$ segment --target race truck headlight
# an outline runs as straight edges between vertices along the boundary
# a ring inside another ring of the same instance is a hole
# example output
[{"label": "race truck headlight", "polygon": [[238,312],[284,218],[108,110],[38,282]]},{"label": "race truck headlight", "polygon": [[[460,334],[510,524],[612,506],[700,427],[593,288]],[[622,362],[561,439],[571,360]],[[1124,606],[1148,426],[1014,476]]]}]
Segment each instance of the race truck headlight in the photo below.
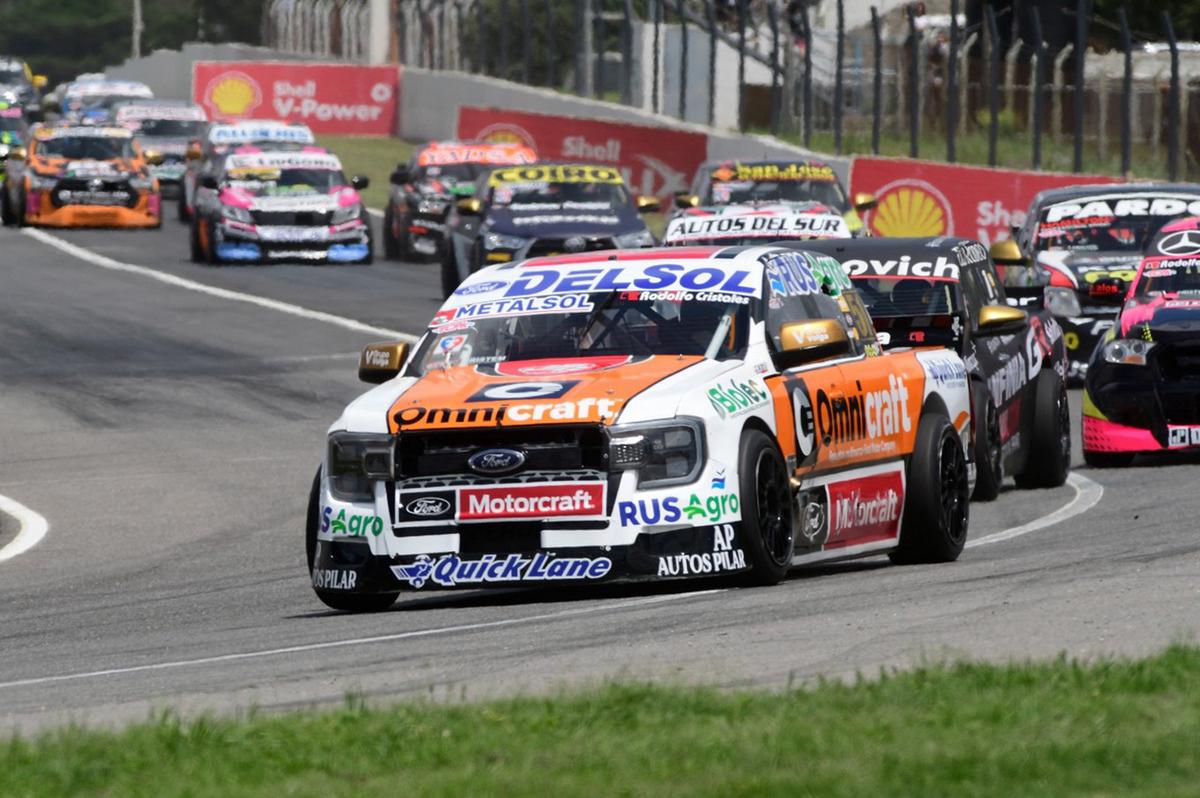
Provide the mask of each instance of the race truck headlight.
[{"label": "race truck headlight", "polygon": [[361,213],[361,208],[355,204],[350,206],[340,207],[334,210],[331,219],[331,225],[335,226],[348,223],[359,218]]},{"label": "race truck headlight", "polygon": [[638,474],[638,488],[649,488],[685,484],[695,481],[700,472],[703,459],[704,428],[699,420],[681,418],[652,424],[616,427],[612,429],[610,441],[610,467],[616,470],[636,470]]},{"label": "race truck headlight", "polygon": [[633,233],[615,236],[615,240],[618,248],[634,248],[651,247],[655,245],[655,241],[653,236],[649,230],[644,229]]},{"label": "race truck headlight", "polygon": [[523,237],[496,233],[487,233],[484,237],[484,247],[489,250],[505,249],[506,250],[519,250],[526,244],[527,240]]},{"label": "race truck headlight", "polygon": [[428,215],[441,215],[448,209],[448,203],[444,200],[429,198],[424,198],[419,201],[416,206],[417,213]]},{"label": "race truck headlight", "polygon": [[1044,302],[1047,309],[1056,317],[1073,317],[1083,315],[1077,293],[1072,288],[1047,286],[1044,290]]},{"label": "race truck headlight", "polygon": [[236,206],[226,205],[222,205],[221,212],[224,217],[233,220],[249,224],[253,224],[253,217],[248,209]]},{"label": "race truck headlight", "polygon": [[394,478],[394,462],[395,440],[387,435],[335,432],[329,436],[327,465],[330,490],[335,497],[347,501],[371,501],[374,496],[372,484],[373,480],[390,480]]},{"label": "race truck headlight", "polygon": [[1102,351],[1102,357],[1107,363],[1141,366],[1145,366],[1147,362],[1147,356],[1149,352],[1156,344],[1140,339],[1115,339],[1104,345]]},{"label": "race truck headlight", "polygon": [[47,191],[52,190],[56,185],[59,179],[55,176],[43,176],[36,173],[30,173],[29,180],[29,186],[30,190],[39,191]]}]

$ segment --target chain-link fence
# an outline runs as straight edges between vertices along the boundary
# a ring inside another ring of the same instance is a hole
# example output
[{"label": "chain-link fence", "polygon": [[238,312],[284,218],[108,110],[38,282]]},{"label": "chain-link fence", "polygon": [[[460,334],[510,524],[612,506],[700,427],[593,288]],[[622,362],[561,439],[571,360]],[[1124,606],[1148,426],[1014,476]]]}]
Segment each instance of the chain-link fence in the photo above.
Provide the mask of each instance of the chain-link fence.
[{"label": "chain-link fence", "polygon": [[1162,41],[1137,41],[1122,12],[1114,21],[1092,15],[1087,0],[1064,0],[1061,14],[1073,30],[1065,42],[1046,42],[1037,3],[993,5],[944,0],[945,14],[925,13],[925,4],[880,0],[878,9],[838,0],[404,0],[397,5],[394,30],[396,58],[407,65],[471,72],[613,101],[719,127],[769,131],[817,149],[906,155],[1039,169],[1097,170],[1176,178],[1200,171],[1200,46],[1176,42],[1169,15],[1162,14]]},{"label": "chain-link fence", "polygon": [[370,15],[369,0],[268,0],[263,9],[262,40],[267,47],[288,53],[326,58],[339,58],[354,61],[367,60],[369,45]]}]

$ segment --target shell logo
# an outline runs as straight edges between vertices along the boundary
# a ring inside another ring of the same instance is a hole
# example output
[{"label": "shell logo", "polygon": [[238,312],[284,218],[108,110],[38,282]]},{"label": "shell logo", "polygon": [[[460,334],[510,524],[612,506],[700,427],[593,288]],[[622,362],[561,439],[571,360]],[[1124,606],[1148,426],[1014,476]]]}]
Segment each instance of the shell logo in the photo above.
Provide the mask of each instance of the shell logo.
[{"label": "shell logo", "polygon": [[494,123],[480,130],[476,137],[479,141],[496,144],[515,144],[524,146],[537,151],[536,144],[532,136],[521,127],[510,123]]},{"label": "shell logo", "polygon": [[953,230],[953,219],[950,202],[940,191],[924,180],[912,179],[900,179],[886,185],[877,190],[878,206],[869,213],[867,220],[873,234],[881,236],[917,237],[946,235]]},{"label": "shell logo", "polygon": [[242,72],[231,71],[222,73],[211,79],[205,89],[204,103],[220,115],[227,116],[246,116],[262,103],[262,90],[254,79]]}]

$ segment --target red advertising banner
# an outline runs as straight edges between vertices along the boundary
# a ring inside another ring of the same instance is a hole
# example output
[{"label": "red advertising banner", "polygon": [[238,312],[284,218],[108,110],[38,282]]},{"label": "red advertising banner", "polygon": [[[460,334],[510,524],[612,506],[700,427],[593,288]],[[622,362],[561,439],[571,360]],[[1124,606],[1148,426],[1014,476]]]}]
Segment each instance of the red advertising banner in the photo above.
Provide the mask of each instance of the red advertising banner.
[{"label": "red advertising banner", "polygon": [[674,192],[687,190],[696,169],[707,157],[707,138],[702,134],[668,128],[554,115],[537,114],[493,108],[461,107],[458,113],[458,138],[522,143],[533,148],[541,160],[569,160],[601,163],[618,167],[633,193],[654,195],[666,202]]},{"label": "red advertising banner", "polygon": [[390,135],[395,127],[400,74],[396,66],[369,66],[300,62],[200,61],[194,63],[192,88],[194,101],[206,109],[211,119],[245,118],[270,119],[305,123],[316,133],[364,135]]},{"label": "red advertising banner", "polygon": [[1042,190],[1080,184],[1120,182],[1119,178],[1084,174],[1048,173],[966,166],[914,160],[858,156],[854,159],[851,176],[851,191],[875,194],[879,205],[865,216],[865,220],[873,234],[884,236],[922,236],[955,235],[975,238],[987,245],[999,239],[1010,237],[1011,227],[1022,223],[1027,209],[1034,196]]}]

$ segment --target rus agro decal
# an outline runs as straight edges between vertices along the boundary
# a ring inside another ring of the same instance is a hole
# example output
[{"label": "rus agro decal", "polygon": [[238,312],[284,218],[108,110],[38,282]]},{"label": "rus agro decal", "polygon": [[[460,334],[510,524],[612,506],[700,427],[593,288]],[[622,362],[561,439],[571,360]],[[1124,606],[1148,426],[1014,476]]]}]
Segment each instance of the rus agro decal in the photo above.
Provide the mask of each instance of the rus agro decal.
[{"label": "rus agro decal", "polygon": [[602,557],[556,557],[550,554],[539,553],[529,558],[514,553],[502,558],[489,554],[477,560],[465,560],[454,554],[434,558],[420,554],[412,564],[391,566],[391,570],[397,579],[419,589],[429,582],[446,587],[487,584],[580,580],[598,580],[608,575],[612,568],[612,560]]}]

